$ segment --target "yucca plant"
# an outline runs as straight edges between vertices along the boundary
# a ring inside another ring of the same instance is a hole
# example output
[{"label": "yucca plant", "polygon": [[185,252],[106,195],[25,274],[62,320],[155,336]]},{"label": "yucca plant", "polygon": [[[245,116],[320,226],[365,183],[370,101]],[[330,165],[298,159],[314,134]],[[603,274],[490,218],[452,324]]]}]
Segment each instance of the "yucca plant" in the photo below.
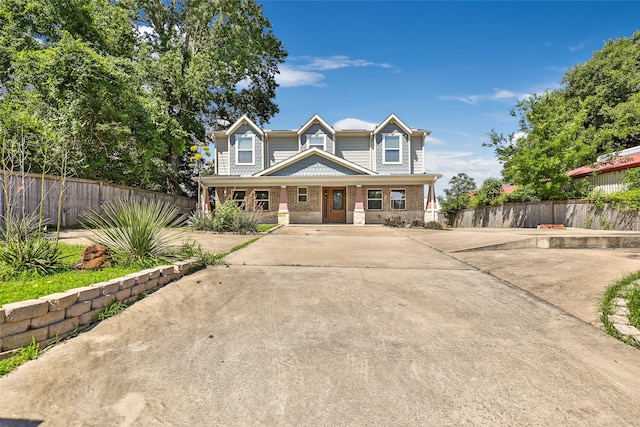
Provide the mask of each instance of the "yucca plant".
[{"label": "yucca plant", "polygon": [[83,224],[91,233],[90,239],[95,243],[103,244],[108,248],[115,262],[124,265],[137,265],[148,266],[160,261],[169,260],[175,257],[176,244],[179,239],[180,232],[175,229],[184,222],[185,216],[181,215],[177,207],[164,202],[155,200],[151,201],[136,199],[121,199],[106,203],[100,211],[94,211],[85,215]]},{"label": "yucca plant", "polygon": [[26,239],[15,239],[7,241],[4,247],[0,248],[0,266],[4,266],[7,272],[5,275],[14,276],[24,272],[29,272],[41,275],[51,274],[64,268],[63,257],[57,242],[49,240],[43,237],[30,237]]}]

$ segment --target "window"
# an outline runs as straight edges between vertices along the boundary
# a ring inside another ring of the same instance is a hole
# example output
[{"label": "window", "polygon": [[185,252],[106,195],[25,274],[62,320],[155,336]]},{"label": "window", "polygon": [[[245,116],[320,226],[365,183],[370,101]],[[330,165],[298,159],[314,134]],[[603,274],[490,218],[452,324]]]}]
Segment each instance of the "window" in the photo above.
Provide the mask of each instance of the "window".
[{"label": "window", "polygon": [[255,204],[254,209],[257,210],[269,211],[269,191],[267,190],[256,190],[255,193]]},{"label": "window", "polygon": [[308,200],[308,188],[306,187],[298,187],[297,191],[298,201],[299,202],[307,202]]},{"label": "window", "polygon": [[236,165],[254,165],[254,156],[255,140],[253,135],[249,135],[247,136],[238,136],[236,139]]},{"label": "window", "polygon": [[383,194],[381,189],[368,189],[367,192],[367,210],[382,210],[383,204]]},{"label": "window", "polygon": [[233,191],[233,195],[232,198],[239,207],[243,209],[245,208],[246,195],[246,191],[242,190],[235,190],[237,191]]},{"label": "window", "polygon": [[327,149],[325,148],[326,136],[324,135],[316,135],[314,136],[308,136],[307,138],[308,148],[316,147],[321,149],[323,150]]},{"label": "window", "polygon": [[402,189],[391,189],[391,210],[406,210],[406,190]]},{"label": "window", "polygon": [[401,163],[401,135],[387,135],[383,141],[383,163],[397,164]]}]

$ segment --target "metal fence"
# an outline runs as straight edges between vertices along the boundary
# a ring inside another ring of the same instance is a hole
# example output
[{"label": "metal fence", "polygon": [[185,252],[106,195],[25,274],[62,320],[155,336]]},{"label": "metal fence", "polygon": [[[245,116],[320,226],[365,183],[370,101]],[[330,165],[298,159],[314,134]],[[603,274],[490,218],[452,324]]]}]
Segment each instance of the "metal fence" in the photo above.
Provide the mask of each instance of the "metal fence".
[{"label": "metal fence", "polygon": [[[578,201],[553,201],[522,203],[515,203],[464,210],[459,213],[452,225],[456,227],[523,228],[535,228],[541,224],[562,224],[567,227],[606,230],[621,230],[640,231],[640,213],[636,211],[630,212],[623,212],[605,203],[604,207],[599,207],[589,202],[577,200]],[[441,214],[440,221],[445,220]]]},{"label": "metal fence", "polygon": [[[98,208],[106,202],[119,199],[133,198],[147,200],[160,200],[178,206],[182,212],[186,213],[196,209],[196,200],[187,197],[155,192],[98,181],[73,178],[65,178],[61,200],[60,221],[61,227],[69,227],[78,225],[84,213]],[[20,174],[0,171],[0,213],[4,218],[7,214],[7,198],[13,214],[18,216],[27,215],[39,212],[41,203],[43,215],[52,225],[56,226],[58,222],[58,209],[60,197],[61,178],[56,176],[32,174]],[[8,190],[5,195],[5,188]]]}]

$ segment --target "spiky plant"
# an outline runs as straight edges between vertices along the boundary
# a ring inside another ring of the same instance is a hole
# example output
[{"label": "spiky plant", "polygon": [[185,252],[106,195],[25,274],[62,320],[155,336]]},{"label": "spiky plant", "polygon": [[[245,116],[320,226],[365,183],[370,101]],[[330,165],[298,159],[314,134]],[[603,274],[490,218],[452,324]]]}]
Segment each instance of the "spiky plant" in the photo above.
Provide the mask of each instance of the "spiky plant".
[{"label": "spiky plant", "polygon": [[178,207],[156,200],[149,201],[144,199],[121,199],[106,203],[101,210],[86,214],[83,224],[91,233],[90,239],[95,243],[104,244],[109,250],[114,260],[118,263],[124,265],[151,265],[159,261],[169,260],[175,256],[175,245],[179,239],[181,233],[176,228],[184,222],[185,216],[180,214]]}]

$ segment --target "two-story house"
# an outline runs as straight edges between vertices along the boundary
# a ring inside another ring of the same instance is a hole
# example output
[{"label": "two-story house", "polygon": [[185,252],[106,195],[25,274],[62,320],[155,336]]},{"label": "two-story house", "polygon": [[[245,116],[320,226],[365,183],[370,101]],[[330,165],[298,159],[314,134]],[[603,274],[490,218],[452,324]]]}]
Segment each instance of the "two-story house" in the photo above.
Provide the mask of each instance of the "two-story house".
[{"label": "two-story house", "polygon": [[[435,194],[433,186],[441,174],[424,172],[424,146],[429,130],[410,128],[392,113],[388,118],[372,130],[336,130],[316,114],[297,130],[263,130],[246,117],[242,117],[225,131],[214,131],[215,175],[201,177],[203,187],[214,188],[218,199],[222,201],[229,199],[244,200],[255,208],[263,210],[265,223],[346,223],[359,224],[380,223],[389,215],[400,215],[407,220],[415,218],[430,219],[433,212],[428,213],[425,204],[425,184],[430,186],[429,195]],[[436,205],[428,201],[429,208]]]}]

